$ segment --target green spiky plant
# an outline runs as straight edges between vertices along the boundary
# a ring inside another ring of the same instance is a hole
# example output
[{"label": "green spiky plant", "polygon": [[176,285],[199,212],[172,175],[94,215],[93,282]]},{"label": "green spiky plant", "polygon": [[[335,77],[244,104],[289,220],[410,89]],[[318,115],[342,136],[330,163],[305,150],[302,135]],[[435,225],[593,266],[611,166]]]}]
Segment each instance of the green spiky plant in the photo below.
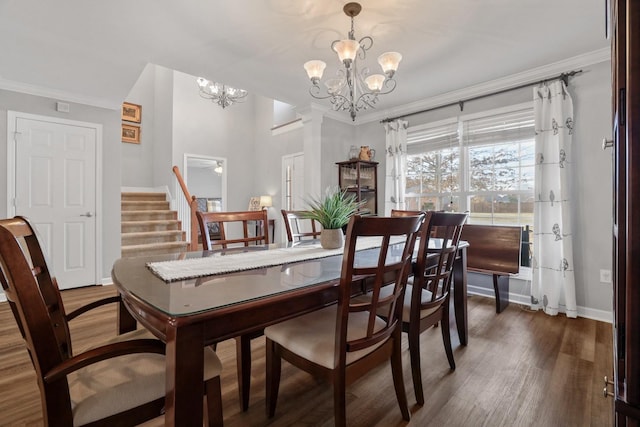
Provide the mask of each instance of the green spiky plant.
[{"label": "green spiky plant", "polygon": [[348,194],[346,190],[342,191],[337,187],[327,187],[324,197],[318,198],[311,197],[305,200],[309,207],[308,212],[303,215],[307,218],[318,221],[324,229],[339,229],[348,224],[351,217],[363,206],[364,202],[358,202],[353,194]]}]

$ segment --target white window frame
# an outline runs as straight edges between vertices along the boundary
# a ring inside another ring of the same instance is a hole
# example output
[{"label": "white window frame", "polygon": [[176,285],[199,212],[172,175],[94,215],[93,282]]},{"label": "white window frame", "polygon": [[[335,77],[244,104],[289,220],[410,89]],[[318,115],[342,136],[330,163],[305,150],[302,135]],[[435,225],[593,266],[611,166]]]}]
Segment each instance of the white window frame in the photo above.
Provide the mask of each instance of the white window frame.
[{"label": "white window frame", "polygon": [[[522,103],[470,114],[459,115],[451,118],[414,126],[408,128],[407,133],[410,139],[413,133],[457,123],[458,127],[458,138],[451,147],[457,147],[459,151],[458,190],[452,193],[453,197],[457,199],[458,205],[456,210],[463,212],[469,212],[471,208],[471,197],[480,193],[470,190],[470,167],[469,150],[465,143],[464,128],[464,123],[472,120],[516,112],[523,110],[531,110],[533,115],[533,103]],[[518,207],[518,222],[509,224],[523,227],[527,225],[533,226],[533,218],[529,221],[523,220],[521,209],[521,205],[525,198],[532,196],[534,190],[519,189],[507,191],[482,191],[481,196],[515,195],[519,197]],[[420,197],[431,197],[439,199],[436,209],[446,209],[447,205],[446,200],[450,195],[443,192],[436,193],[406,193],[405,198]],[[491,224],[501,224],[496,218],[494,212],[491,212]],[[409,143],[407,152],[412,152]],[[474,219],[470,217],[470,221],[472,224]],[[411,156],[418,153],[407,154]]]}]

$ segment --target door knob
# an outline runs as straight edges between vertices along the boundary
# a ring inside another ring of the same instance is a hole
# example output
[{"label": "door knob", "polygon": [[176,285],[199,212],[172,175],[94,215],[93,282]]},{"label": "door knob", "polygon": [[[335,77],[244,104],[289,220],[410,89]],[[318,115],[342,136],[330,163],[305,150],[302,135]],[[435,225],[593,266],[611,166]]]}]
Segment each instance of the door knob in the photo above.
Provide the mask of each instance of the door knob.
[{"label": "door knob", "polygon": [[610,140],[605,137],[602,141],[602,149],[605,150],[608,148],[612,148],[613,146],[613,140]]},{"label": "door knob", "polygon": [[81,214],[80,216],[86,217],[90,217],[89,218],[93,216],[93,213],[91,212],[86,212],[85,214]]}]

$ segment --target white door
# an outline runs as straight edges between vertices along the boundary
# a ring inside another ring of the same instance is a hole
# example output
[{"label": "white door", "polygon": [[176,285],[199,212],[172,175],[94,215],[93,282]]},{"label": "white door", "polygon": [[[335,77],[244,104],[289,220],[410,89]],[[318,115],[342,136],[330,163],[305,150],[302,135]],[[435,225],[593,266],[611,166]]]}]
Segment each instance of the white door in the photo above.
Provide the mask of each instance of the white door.
[{"label": "white door", "polygon": [[[292,155],[283,156],[282,162],[283,168],[282,172],[283,182],[283,198],[282,205],[285,210],[303,210],[308,209],[304,200],[305,195],[304,190],[304,153],[297,153]],[[282,241],[287,241],[286,231],[283,224],[280,228],[281,231]],[[304,228],[307,224],[306,220],[302,225],[302,231],[311,231],[310,226],[309,229]]]},{"label": "white door", "polygon": [[282,206],[287,210],[301,210],[305,209],[304,196],[304,156],[303,152],[283,157],[283,194],[284,197]]},{"label": "white door", "polygon": [[61,289],[96,284],[97,279],[96,244],[96,215],[97,131],[96,127],[87,127],[36,119],[16,117],[15,132],[15,214],[25,216],[34,223],[39,233],[51,267]]}]

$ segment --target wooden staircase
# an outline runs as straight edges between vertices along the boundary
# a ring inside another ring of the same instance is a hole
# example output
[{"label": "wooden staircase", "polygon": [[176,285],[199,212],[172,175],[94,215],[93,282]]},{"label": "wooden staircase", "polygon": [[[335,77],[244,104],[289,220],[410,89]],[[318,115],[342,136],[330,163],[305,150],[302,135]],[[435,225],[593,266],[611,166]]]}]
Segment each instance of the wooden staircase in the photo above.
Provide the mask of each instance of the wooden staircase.
[{"label": "wooden staircase", "polygon": [[185,241],[185,234],[181,228],[181,224],[177,217],[177,212],[170,210],[170,204],[164,193],[124,192],[121,196],[121,257],[127,257],[184,252],[188,250],[189,243]]}]

